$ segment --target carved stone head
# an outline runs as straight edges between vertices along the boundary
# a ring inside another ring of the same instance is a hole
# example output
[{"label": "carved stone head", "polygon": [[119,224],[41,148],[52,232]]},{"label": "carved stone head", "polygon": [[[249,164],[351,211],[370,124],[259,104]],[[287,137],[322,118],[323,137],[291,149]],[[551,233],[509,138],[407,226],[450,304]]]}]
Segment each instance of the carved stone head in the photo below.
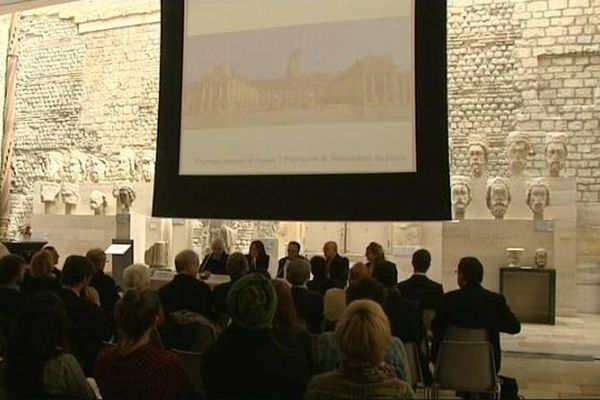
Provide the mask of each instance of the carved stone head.
[{"label": "carved stone head", "polygon": [[107,205],[107,201],[106,194],[98,190],[93,190],[90,194],[89,203],[90,209],[94,211],[94,215],[104,215]]},{"label": "carved stone head", "polygon": [[530,181],[528,185],[526,202],[528,206],[532,211],[534,215],[534,219],[538,220],[542,220],[543,218],[544,209],[550,204],[550,198],[549,187],[545,180],[539,178]]},{"label": "carved stone head", "polygon": [[568,153],[567,146],[567,135],[561,132],[551,132],[546,135],[545,142],[545,157],[549,172],[550,177],[560,177],[560,172],[565,166]]},{"label": "carved stone head", "polygon": [[146,152],[138,154],[137,162],[136,164],[140,178],[142,182],[152,182],[154,176],[155,162],[154,152]]},{"label": "carved stone head", "polygon": [[134,177],[135,173],[135,166],[134,157],[132,151],[124,150],[117,155],[114,159],[114,175],[116,179],[121,180],[128,181],[132,181]]},{"label": "carved stone head", "polygon": [[60,193],[64,203],[68,205],[77,205],[80,201],[79,186],[76,184],[66,182],[62,184]]},{"label": "carved stone head", "polygon": [[83,181],[85,173],[85,161],[83,155],[74,153],[70,155],[67,165],[65,166],[66,170],[65,178],[70,182],[79,182]]},{"label": "carved stone head", "polygon": [[46,179],[52,181],[58,181],[62,180],[62,173],[64,158],[62,153],[53,151],[45,154],[42,159],[42,169],[44,173]]},{"label": "carved stone head", "polygon": [[539,248],[535,250],[534,263],[538,268],[544,268],[547,264],[547,257],[548,259],[547,251],[543,248]]},{"label": "carved stone head", "polygon": [[511,201],[510,189],[508,181],[506,178],[496,177],[487,181],[486,201],[486,205],[495,219],[503,219]]},{"label": "carved stone head", "polygon": [[483,135],[478,134],[470,136],[468,144],[469,166],[470,164],[471,175],[474,177],[481,177],[485,171],[487,167],[488,157],[488,145],[487,138]]},{"label": "carved stone head", "polygon": [[40,196],[42,202],[48,204],[52,204],[56,202],[61,191],[60,186],[56,183],[42,183],[40,190]]},{"label": "carved stone head", "polygon": [[519,131],[514,131],[509,133],[507,143],[507,149],[506,154],[509,165],[511,176],[521,176],[526,168],[527,166],[527,160],[531,147],[530,143],[524,133]]},{"label": "carved stone head", "polygon": [[87,163],[89,180],[94,183],[97,183],[106,180],[107,163],[103,160],[97,157],[93,156],[89,158]]},{"label": "carved stone head", "polygon": [[115,187],[113,190],[113,195],[117,201],[117,213],[129,213],[132,203],[135,201],[136,197],[134,190],[131,187],[123,185],[124,186]]},{"label": "carved stone head", "polygon": [[469,178],[462,176],[453,176],[451,179],[450,190],[451,188],[451,201],[453,208],[454,219],[460,220],[464,219],[467,206],[470,204],[472,198],[471,196],[470,183]]}]

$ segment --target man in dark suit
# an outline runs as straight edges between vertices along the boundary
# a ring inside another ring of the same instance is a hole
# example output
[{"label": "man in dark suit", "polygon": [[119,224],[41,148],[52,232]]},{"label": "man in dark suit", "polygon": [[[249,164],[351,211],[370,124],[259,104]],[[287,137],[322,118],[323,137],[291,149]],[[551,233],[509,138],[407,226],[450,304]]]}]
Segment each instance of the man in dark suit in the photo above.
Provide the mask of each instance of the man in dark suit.
[{"label": "man in dark suit", "polygon": [[291,260],[287,269],[286,279],[292,286],[291,291],[297,313],[300,319],[304,321],[308,330],[313,334],[317,334],[321,333],[321,324],[323,319],[324,303],[322,294],[316,291],[311,290],[307,288],[306,284],[310,277],[311,264],[304,258],[297,257]]},{"label": "man in dark suit", "polygon": [[278,260],[278,269],[276,277],[278,278],[285,279],[286,269],[290,262],[295,258],[300,257],[300,253],[301,247],[300,243],[295,241],[289,241],[287,248],[287,256],[282,258]]},{"label": "man in dark suit", "polygon": [[431,254],[425,249],[420,249],[415,252],[412,257],[412,264],[414,272],[412,276],[408,279],[399,283],[398,288],[404,297],[418,302],[423,310],[435,310],[443,294],[443,289],[442,285],[428,278],[426,273],[430,266],[431,260]]},{"label": "man in dark suit", "polygon": [[48,252],[52,255],[53,261],[53,265],[52,272],[60,282],[62,279],[62,274],[61,270],[57,267],[59,260],[60,257],[55,247],[53,246],[48,245],[43,248],[43,250]]},{"label": "man in dark suit", "polygon": [[[338,253],[338,247],[336,242],[332,241],[329,241],[324,244],[323,248],[323,252],[326,260],[329,273],[330,277],[335,276],[347,276],[349,271],[349,262],[348,258],[340,256]],[[337,282],[333,281],[337,288],[344,284],[341,288],[345,287],[345,282]]]},{"label": "man in dark suit", "polygon": [[200,268],[200,272],[209,272],[213,274],[227,274],[226,266],[228,255],[225,251],[225,245],[222,239],[218,238],[212,242],[211,247],[211,253],[205,256],[201,264]]},{"label": "man in dark suit", "polygon": [[494,348],[496,371],[500,371],[501,357],[499,332],[514,334],[520,332],[521,327],[519,321],[509,308],[503,296],[485,289],[481,285],[483,274],[483,267],[480,261],[473,257],[465,257],[459,261],[457,273],[457,282],[460,288],[445,294],[441,300],[432,323],[433,338],[432,345],[432,355],[434,362],[440,345],[443,340],[446,329],[451,325],[466,328],[481,328],[485,329]]},{"label": "man in dark suit", "polygon": [[86,376],[92,376],[96,359],[102,347],[102,342],[110,339],[110,330],[101,307],[98,292],[93,288],[88,286],[93,274],[94,268],[91,262],[85,257],[77,255],[70,255],[65,261],[63,268],[63,287],[58,293],[64,304],[70,320],[69,339],[75,350],[76,355]]},{"label": "man in dark suit", "polygon": [[90,286],[95,288],[98,292],[100,300],[100,304],[105,314],[106,319],[113,333],[115,332],[114,315],[115,306],[120,297],[115,282],[112,277],[104,274],[104,270],[107,260],[105,252],[99,248],[89,249],[85,256],[91,261],[94,266],[95,272],[90,282]]},{"label": "man in dark suit", "polygon": [[208,284],[197,279],[199,264],[199,256],[192,250],[185,250],[176,255],[175,264],[177,274],[172,281],[160,288],[158,293],[166,316],[176,311],[182,310],[186,310],[200,314],[208,318],[212,318],[213,301],[212,292]]},{"label": "man in dark suit", "polygon": [[227,296],[233,284],[239,279],[247,274],[249,269],[248,261],[246,256],[239,252],[233,252],[228,258],[227,265],[226,267],[230,277],[230,282],[224,283],[217,286],[213,289],[214,305],[216,321],[220,322],[225,327],[228,319],[226,303]]}]

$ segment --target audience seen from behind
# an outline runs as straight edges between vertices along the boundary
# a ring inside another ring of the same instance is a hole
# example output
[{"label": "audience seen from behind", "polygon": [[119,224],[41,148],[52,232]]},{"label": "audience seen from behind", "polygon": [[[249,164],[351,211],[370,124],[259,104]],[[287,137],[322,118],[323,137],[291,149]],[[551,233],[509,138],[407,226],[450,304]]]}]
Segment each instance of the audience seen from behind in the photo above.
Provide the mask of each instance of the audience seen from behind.
[{"label": "audience seen from behind", "polygon": [[310,290],[315,290],[324,295],[327,290],[334,286],[330,279],[328,269],[327,262],[325,258],[317,255],[310,258],[311,271],[313,279],[307,282],[306,285]]},{"label": "audience seen from behind", "polygon": [[305,400],[334,399],[349,399],[362,398],[375,400],[380,399],[408,399],[416,397],[409,385],[404,381],[398,378],[392,369],[383,362],[385,354],[391,340],[389,321],[378,303],[368,300],[356,300],[350,304],[338,322],[335,332],[335,340],[342,356],[338,368],[313,377],[308,386],[304,398]]},{"label": "audience seen from behind", "polygon": [[175,266],[177,274],[172,281],[161,287],[158,293],[161,301],[164,312],[167,317],[175,311],[184,310],[200,314],[208,318],[212,318],[213,301],[211,287],[201,280],[197,279],[199,266],[199,256],[192,250],[184,250],[177,254],[175,258]]},{"label": "audience seen from behind", "polygon": [[375,267],[380,263],[386,260],[383,247],[380,243],[372,242],[366,247],[365,256],[367,260],[366,266],[369,268],[370,274],[373,274]]},{"label": "audience seen from behind", "polygon": [[21,256],[10,254],[0,258],[0,316],[14,321],[20,312],[25,303],[27,296],[24,292],[20,290],[20,284],[23,278],[26,262]]},{"label": "audience seen from behind", "polygon": [[60,257],[55,247],[50,245],[46,246],[41,250],[43,250],[49,252],[52,256],[52,272],[60,282],[62,279],[62,273],[58,266],[59,261]]},{"label": "audience seen from behind", "polygon": [[349,272],[349,286],[356,282],[362,279],[368,278],[371,276],[370,269],[362,262],[356,262],[352,267]]},{"label": "audience seen from behind", "polygon": [[144,264],[138,263],[134,263],[123,270],[122,276],[122,280],[125,291],[129,290],[149,288],[151,284],[151,276],[150,269]]},{"label": "audience seen from behind", "polygon": [[42,250],[33,255],[30,265],[31,265],[31,270],[30,279],[27,280],[26,289],[29,293],[33,294],[45,291],[51,291],[56,292],[61,288],[61,284],[52,271],[53,267],[53,256],[48,251]]},{"label": "audience seen from behind", "polygon": [[[327,332],[320,335],[317,345],[316,366],[318,372],[324,372],[334,370],[341,360],[342,356],[336,343],[334,332]],[[366,299],[371,300],[380,305],[384,304],[386,296],[386,290],[376,279],[366,278],[352,284],[346,291],[348,305],[356,300]],[[395,372],[397,377],[409,383],[411,376],[406,352],[403,344],[397,337],[392,337],[385,354],[384,360]]]},{"label": "audience seen from behind", "polygon": [[209,398],[249,398],[298,399],[302,397],[308,378],[308,368],[304,359],[277,342],[272,333],[273,319],[277,309],[277,296],[270,280],[262,274],[249,274],[236,281],[230,290],[227,299],[227,309],[232,321],[214,345],[205,354],[205,362],[203,367],[205,388]]},{"label": "audience seen from behind", "polygon": [[[336,321],[340,318],[346,307],[346,302],[345,289],[348,283],[349,269],[347,265],[343,262],[333,262],[329,269],[330,277],[333,287],[326,291],[324,298],[324,315],[327,326],[334,327]],[[327,242],[331,244],[335,242]]]},{"label": "audience seen from behind", "polygon": [[86,257],[90,260],[94,267],[94,274],[89,284],[92,287],[96,289],[99,295],[100,305],[104,312],[107,321],[110,327],[112,333],[114,333],[114,319],[115,305],[120,298],[114,279],[110,276],[105,274],[104,271],[107,261],[107,257],[103,249],[97,248],[93,248],[86,253]]},{"label": "audience seen from behind", "polygon": [[153,343],[152,336],[156,329],[159,318],[160,300],[157,294],[149,289],[126,291],[117,310],[116,317],[120,340],[115,346],[108,346],[103,349],[96,361],[95,378],[103,399],[189,399],[193,394],[192,386],[183,368],[175,354],[161,349]]},{"label": "audience seen from behind", "polygon": [[215,286],[213,291],[215,318],[218,323],[222,326],[226,326],[229,316],[227,315],[226,304],[227,295],[233,284],[239,279],[247,274],[249,269],[247,257],[240,252],[234,252],[229,256],[226,267],[231,281]]},{"label": "audience seen from behind", "polygon": [[268,269],[269,265],[270,257],[266,252],[265,247],[263,242],[259,240],[255,240],[250,243],[249,253],[247,257],[249,265],[249,272],[260,272],[268,275]]},{"label": "audience seen from behind", "polygon": [[68,350],[67,316],[62,302],[56,294],[49,292],[43,292],[33,296],[25,306],[22,313],[17,320],[15,329],[9,340],[4,377],[5,388],[10,398],[49,398],[96,399],[95,395],[88,383],[80,365],[74,356]]},{"label": "audience seen from behind", "polygon": [[93,288],[89,286],[94,270],[92,263],[85,256],[71,255],[65,261],[63,268],[63,287],[58,293],[64,304],[71,323],[69,329],[69,340],[86,376],[91,376],[96,358],[102,346],[102,342],[110,339],[110,330],[103,311],[100,307],[99,293]]},{"label": "audience seen from behind", "polygon": [[298,257],[303,257],[300,254],[301,246],[299,242],[295,241],[289,241],[287,248],[287,256],[282,258],[278,260],[278,268],[276,277],[279,278],[285,279],[286,271],[290,261]]},{"label": "audience seen from behind", "polygon": [[431,254],[425,249],[420,249],[415,252],[412,257],[413,275],[408,279],[399,283],[398,288],[403,296],[407,298],[418,302],[423,310],[435,310],[443,294],[443,289],[442,285],[428,278],[426,274],[431,262]]},{"label": "audience seen from behind", "polygon": [[481,283],[483,279],[483,266],[477,258],[471,257],[464,257],[459,261],[457,271],[457,281],[459,289],[444,294],[440,302],[431,326],[433,332],[432,349],[432,357],[435,361],[441,342],[444,340],[446,329],[452,325],[465,328],[480,328],[485,329],[494,348],[496,371],[500,371],[501,359],[501,353],[499,332],[514,334],[520,332],[521,327],[518,319],[511,311],[506,303],[504,296],[490,291],[482,287]]},{"label": "audience seen from behind", "polygon": [[308,260],[299,257],[292,260],[287,268],[286,279],[292,286],[291,290],[295,306],[299,317],[310,332],[316,334],[321,333],[321,325],[323,318],[323,297],[320,292],[308,289],[306,284],[310,277],[310,270],[311,266]]},{"label": "audience seen from behind", "polygon": [[210,254],[206,255],[203,260],[200,267],[200,272],[209,272],[212,274],[227,274],[226,267],[228,256],[225,248],[225,244],[222,239],[218,238],[212,242],[211,246],[211,250]]},{"label": "audience seen from behind", "polygon": [[289,285],[282,280],[273,280],[272,283],[277,295],[277,308],[273,322],[273,332],[277,340],[288,349],[297,353],[305,359],[308,366],[312,360],[311,351],[311,339],[308,330],[299,323],[297,314]]}]

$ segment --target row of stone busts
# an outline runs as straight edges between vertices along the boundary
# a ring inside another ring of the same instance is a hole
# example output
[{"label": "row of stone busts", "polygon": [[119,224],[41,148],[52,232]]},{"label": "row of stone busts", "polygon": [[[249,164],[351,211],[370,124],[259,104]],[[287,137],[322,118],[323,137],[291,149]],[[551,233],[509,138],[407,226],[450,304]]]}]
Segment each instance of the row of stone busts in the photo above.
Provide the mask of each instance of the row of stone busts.
[{"label": "row of stone busts", "polygon": [[[486,186],[486,206],[495,219],[503,219],[511,203],[511,196],[509,180],[502,177],[495,177],[488,179]],[[543,220],[545,208],[550,204],[550,191],[549,186],[544,178],[535,178],[528,181],[527,185],[526,204],[532,212],[534,220]],[[463,176],[453,176],[451,179],[451,201],[453,208],[453,218],[457,220],[463,220],[466,214],[466,210],[472,199],[470,184],[470,178]]]},{"label": "row of stone busts", "polygon": [[[551,132],[546,135],[545,140],[544,153],[549,177],[560,177],[560,171],[564,168],[568,153],[567,146],[567,137],[565,133],[561,132]],[[506,155],[509,165],[510,175],[514,177],[522,176],[527,166],[527,161],[531,148],[531,144],[523,132],[515,131],[508,134]],[[483,135],[478,134],[470,136],[468,146],[468,155],[471,177],[478,178],[484,175],[487,168],[489,149],[487,138]]]},{"label": "row of stone busts", "polygon": [[88,181],[94,183],[105,182],[113,180],[133,182],[138,181],[150,183],[153,179],[155,163],[155,151],[147,150],[134,152],[133,150],[124,150],[107,158],[105,158],[76,151],[72,152],[50,151],[41,157],[40,164],[45,180],[57,182],[81,182]]},{"label": "row of stone busts", "polygon": [[[45,204],[45,211],[52,205],[57,203],[60,198],[65,205],[65,214],[68,215],[72,214],[73,210],[81,201],[79,186],[74,183],[64,182],[60,184],[52,182],[42,183],[40,192],[41,202]],[[129,213],[132,204],[136,198],[135,192],[129,185],[118,185],[113,188],[112,195],[116,199],[117,213]],[[88,204],[94,215],[105,215],[106,209],[108,205],[108,198],[107,194],[99,190],[92,190],[89,195]]]}]

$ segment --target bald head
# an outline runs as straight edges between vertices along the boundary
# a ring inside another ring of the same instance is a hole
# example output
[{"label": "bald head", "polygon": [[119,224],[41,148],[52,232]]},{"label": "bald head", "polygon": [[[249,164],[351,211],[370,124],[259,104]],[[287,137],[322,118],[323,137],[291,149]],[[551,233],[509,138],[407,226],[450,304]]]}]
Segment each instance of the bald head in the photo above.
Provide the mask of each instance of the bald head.
[{"label": "bald head", "polygon": [[196,252],[192,250],[182,250],[175,258],[175,266],[178,273],[190,275],[195,277],[197,275],[199,266],[199,258]]}]

